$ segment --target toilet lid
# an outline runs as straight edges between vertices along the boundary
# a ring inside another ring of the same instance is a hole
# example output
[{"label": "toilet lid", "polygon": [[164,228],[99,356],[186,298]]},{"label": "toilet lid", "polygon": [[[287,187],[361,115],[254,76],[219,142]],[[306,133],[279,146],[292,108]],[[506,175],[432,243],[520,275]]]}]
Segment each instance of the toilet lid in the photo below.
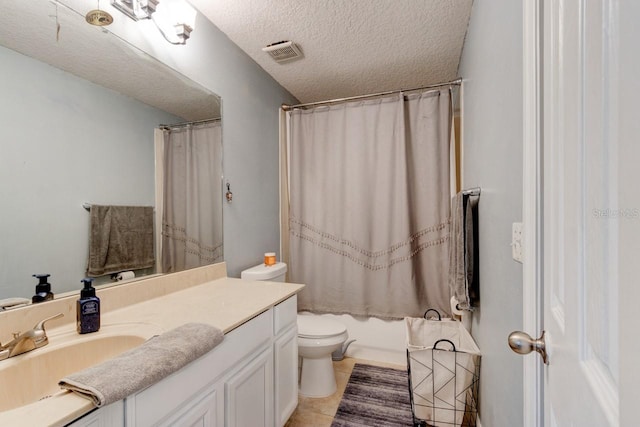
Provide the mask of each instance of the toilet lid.
[{"label": "toilet lid", "polygon": [[341,323],[332,319],[318,316],[306,315],[298,315],[297,320],[298,332],[298,336],[310,338],[332,337],[346,332],[346,327]]}]

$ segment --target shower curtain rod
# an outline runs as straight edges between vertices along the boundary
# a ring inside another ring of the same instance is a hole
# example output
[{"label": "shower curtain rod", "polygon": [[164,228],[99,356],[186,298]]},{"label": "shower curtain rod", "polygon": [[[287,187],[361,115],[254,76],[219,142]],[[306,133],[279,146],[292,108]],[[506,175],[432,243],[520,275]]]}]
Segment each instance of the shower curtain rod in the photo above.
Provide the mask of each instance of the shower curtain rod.
[{"label": "shower curtain rod", "polygon": [[170,130],[171,129],[184,127],[192,125],[211,123],[217,122],[221,121],[221,118],[213,118],[211,119],[206,119],[195,121],[186,122],[168,125],[166,124],[160,124],[158,128]]},{"label": "shower curtain rod", "polygon": [[430,85],[409,89],[404,89],[356,96],[309,103],[290,105],[282,104],[282,110],[287,111],[297,108],[303,108],[328,104],[337,103],[354,100],[363,99],[399,93],[435,88],[446,86],[460,85],[462,82],[462,78],[457,78],[457,79],[447,82]]}]

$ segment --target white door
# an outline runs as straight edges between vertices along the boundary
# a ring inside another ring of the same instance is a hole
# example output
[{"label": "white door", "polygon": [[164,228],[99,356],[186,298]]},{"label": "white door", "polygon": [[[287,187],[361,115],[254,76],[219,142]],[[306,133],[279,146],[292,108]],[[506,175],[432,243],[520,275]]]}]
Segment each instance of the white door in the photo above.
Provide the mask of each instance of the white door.
[{"label": "white door", "polygon": [[611,220],[611,213],[616,209],[617,179],[613,173],[617,160],[616,116],[613,103],[617,88],[613,87],[612,67],[616,50],[611,48],[612,39],[607,27],[611,15],[610,2],[596,0],[557,0],[544,3],[543,22],[543,121],[543,240],[544,324],[551,354],[551,362],[545,372],[545,426],[615,426],[619,424],[618,401],[619,365],[618,342],[617,223]]},{"label": "white door", "polygon": [[629,29],[637,26],[640,14],[630,18],[629,13],[640,12],[639,7],[612,0],[551,0],[542,2],[541,53],[542,68],[540,185],[542,190],[539,253],[543,291],[539,293],[549,361],[543,372],[543,399],[539,404],[544,421],[536,421],[537,426],[613,426],[640,425],[635,414],[640,401],[637,382],[640,358],[638,340],[638,289],[640,200],[637,179],[640,163],[637,146],[639,122],[638,99],[629,96],[629,91],[640,86],[624,76],[639,78],[637,69],[630,72],[625,67],[631,64],[638,68],[638,31]]}]

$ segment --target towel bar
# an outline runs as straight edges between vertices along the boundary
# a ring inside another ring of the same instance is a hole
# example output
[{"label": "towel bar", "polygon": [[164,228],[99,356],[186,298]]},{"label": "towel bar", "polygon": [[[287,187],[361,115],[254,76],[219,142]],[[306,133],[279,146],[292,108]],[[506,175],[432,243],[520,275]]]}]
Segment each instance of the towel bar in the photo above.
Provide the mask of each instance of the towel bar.
[{"label": "towel bar", "polygon": [[481,188],[479,187],[473,187],[475,188],[471,188],[463,190],[462,191],[463,195],[472,196],[480,196],[481,192]]},{"label": "towel bar", "polygon": [[[90,211],[91,209],[92,204],[88,202],[84,202],[83,201],[82,206],[86,211]],[[154,207],[154,211],[155,213],[155,209]]]}]

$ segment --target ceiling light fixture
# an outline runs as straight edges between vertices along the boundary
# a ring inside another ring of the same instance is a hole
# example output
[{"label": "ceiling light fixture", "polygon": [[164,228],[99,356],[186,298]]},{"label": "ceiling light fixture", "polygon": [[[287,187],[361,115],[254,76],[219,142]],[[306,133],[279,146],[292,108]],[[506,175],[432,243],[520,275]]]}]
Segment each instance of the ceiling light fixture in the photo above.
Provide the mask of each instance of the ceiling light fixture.
[{"label": "ceiling light fixture", "polygon": [[187,39],[190,37],[190,33],[193,31],[192,27],[186,24],[176,24],[173,26],[176,34],[177,39],[176,44],[185,44]]},{"label": "ceiling light fixture", "polygon": [[151,19],[162,35],[170,44],[185,44],[194,28],[197,13],[195,9],[188,4],[185,0],[111,0],[111,4],[117,9],[135,21],[147,19]]},{"label": "ceiling light fixture", "polygon": [[159,0],[111,0],[111,5],[135,21],[142,19],[149,19],[156,9]]},{"label": "ceiling light fixture", "polygon": [[197,14],[196,10],[184,0],[162,0],[156,13],[151,18],[161,33],[167,41],[173,44],[185,44],[194,28]]}]

